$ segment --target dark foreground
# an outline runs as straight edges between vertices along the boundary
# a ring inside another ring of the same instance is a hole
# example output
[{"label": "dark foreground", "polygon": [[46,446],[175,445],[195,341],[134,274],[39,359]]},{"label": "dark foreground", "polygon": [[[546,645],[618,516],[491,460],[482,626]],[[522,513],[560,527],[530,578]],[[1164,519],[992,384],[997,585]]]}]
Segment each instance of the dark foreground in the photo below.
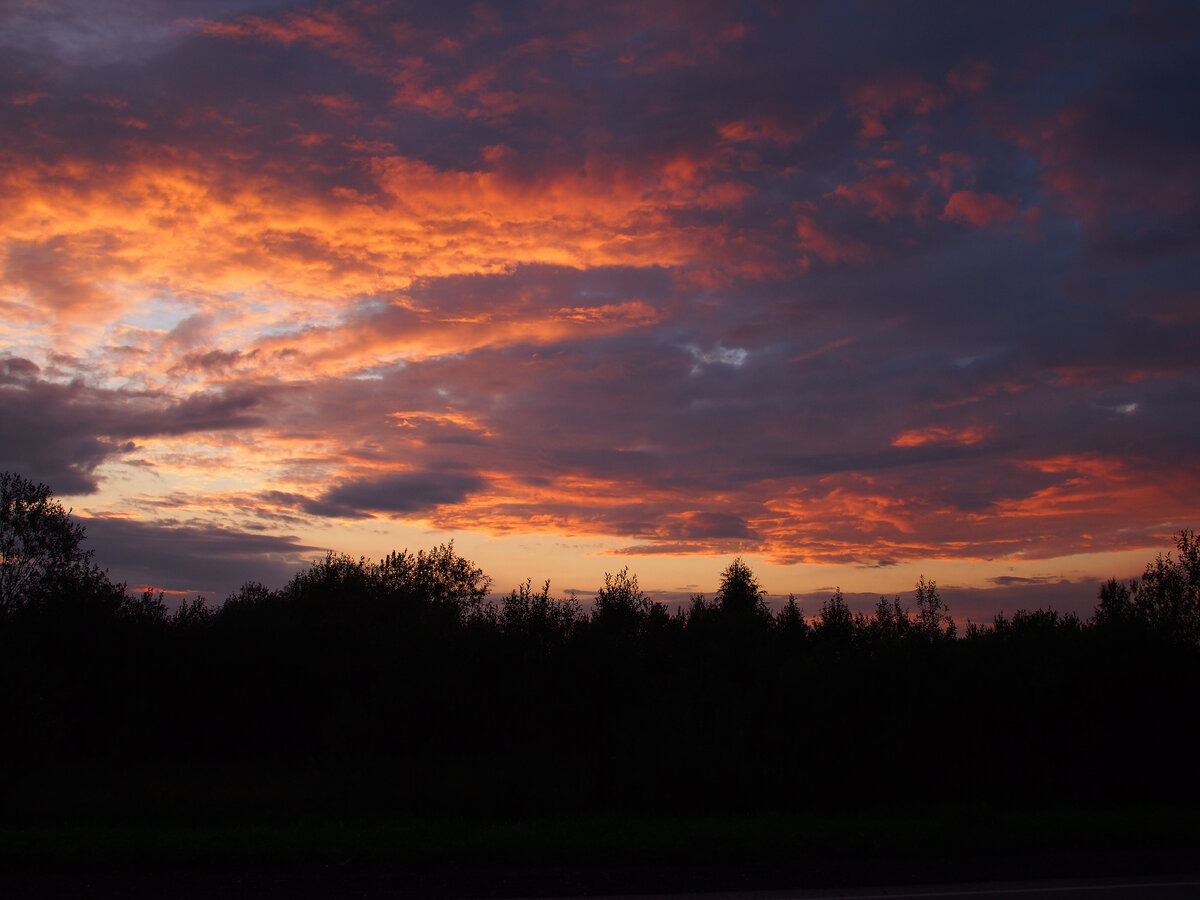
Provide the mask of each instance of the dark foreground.
[{"label": "dark foreground", "polygon": [[1200,882],[1200,812],[1184,809],[993,811],[949,808],[919,815],[747,815],[691,818],[651,817],[536,818],[520,820],[406,819],[366,822],[309,821],[286,824],[200,825],[82,822],[4,828],[0,833],[0,895],[11,897],[504,897],[782,892],[828,889],[859,894],[886,884],[891,895],[941,893],[926,886],[975,883],[974,896],[988,896],[1008,883],[1028,892],[1031,880],[1083,879],[1107,896],[1134,896],[1113,886],[1153,881],[1150,896],[1185,896],[1163,886]]},{"label": "dark foreground", "polygon": [[0,884],[8,897],[69,898],[83,897],[108,898],[148,897],[199,898],[394,898],[417,897],[620,897],[643,900],[666,896],[707,898],[711,900],[752,897],[761,900],[861,900],[918,898],[1012,900],[1077,900],[1112,897],[1130,900],[1178,900],[1195,897],[1200,889],[1200,877],[1195,875],[1118,878],[1053,878],[929,884],[921,883],[863,887],[842,885],[813,889],[761,889],[752,873],[739,873],[725,880],[705,872],[673,873],[632,871],[605,872],[547,871],[532,879],[525,873],[494,873],[486,878],[445,873],[265,872],[259,871],[187,873],[110,873],[98,876],[72,875],[5,879]]},{"label": "dark foreground", "polygon": [[430,554],[395,554],[376,565],[330,555],[277,592],[252,584],[215,611],[197,601],[168,616],[160,596],[131,597],[96,571],[52,586],[0,617],[0,871],[8,896],[501,896],[736,892],[1060,878],[1189,877],[1200,870],[1200,787],[1194,710],[1200,691],[1200,541],[1189,531],[1179,537],[1179,561],[1160,558],[1137,584],[1105,584],[1092,621],[1040,609],[958,632],[932,582],[918,582],[915,613],[883,597],[873,615],[852,614],[838,591],[810,622],[794,602],[773,614],[744,562],[731,563],[713,603],[700,596],[674,614],[649,600],[627,573],[607,578],[590,611],[526,585],[497,604],[486,601],[487,577],[445,546]]}]

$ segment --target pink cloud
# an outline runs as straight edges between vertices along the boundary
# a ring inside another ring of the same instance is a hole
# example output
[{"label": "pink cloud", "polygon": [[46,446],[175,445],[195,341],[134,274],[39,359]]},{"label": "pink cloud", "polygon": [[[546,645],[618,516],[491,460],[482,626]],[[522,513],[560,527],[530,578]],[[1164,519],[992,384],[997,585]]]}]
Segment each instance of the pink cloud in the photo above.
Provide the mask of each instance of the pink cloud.
[{"label": "pink cloud", "polygon": [[973,181],[974,160],[965,153],[955,151],[938,153],[938,164],[937,168],[928,172],[926,176],[944,192],[948,195],[952,193],[952,189],[956,178],[963,178],[968,185]]},{"label": "pink cloud", "polygon": [[810,216],[800,215],[797,222],[797,231],[799,247],[806,254],[811,254],[827,263],[856,262],[866,262],[872,255],[871,248],[864,242],[851,238],[835,236],[821,229]]},{"label": "pink cloud", "polygon": [[1016,198],[1000,196],[996,194],[965,190],[956,192],[950,196],[943,213],[943,219],[963,222],[980,227],[987,227],[993,224],[1008,222],[1016,215],[1018,202]]},{"label": "pink cloud", "polygon": [[718,131],[722,138],[733,143],[764,142],[771,142],[779,144],[788,144],[800,139],[803,133],[775,119],[759,117],[731,121],[720,125]]},{"label": "pink cloud", "polygon": [[851,94],[850,102],[860,122],[859,137],[870,138],[882,138],[889,132],[885,120],[899,111],[908,111],[926,115],[944,105],[946,98],[940,89],[922,79],[900,77],[880,83],[864,85]]},{"label": "pink cloud", "polygon": [[279,19],[270,19],[254,16],[242,17],[231,23],[212,22],[207,24],[204,29],[207,34],[218,37],[258,39],[288,45],[300,41],[324,46],[347,47],[360,43],[356,32],[341,21],[334,12],[327,10],[317,10],[310,12],[298,12]]},{"label": "pink cloud", "polygon": [[914,176],[898,172],[893,174],[872,176],[852,185],[840,185],[830,194],[857,205],[867,205],[870,217],[882,222],[888,222],[902,215],[908,215],[920,219],[926,210],[926,197],[913,189]]}]

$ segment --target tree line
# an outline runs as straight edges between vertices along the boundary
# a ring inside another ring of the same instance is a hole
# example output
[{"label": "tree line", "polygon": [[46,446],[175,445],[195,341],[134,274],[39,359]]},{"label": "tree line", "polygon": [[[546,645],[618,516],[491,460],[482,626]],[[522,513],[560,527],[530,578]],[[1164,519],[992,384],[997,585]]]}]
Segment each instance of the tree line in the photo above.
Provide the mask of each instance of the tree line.
[{"label": "tree line", "polygon": [[242,769],[304,766],[320,773],[309,800],[371,809],[456,810],[656,809],[697,810],[964,802],[1178,802],[1198,799],[1186,771],[1198,748],[1189,723],[1200,683],[1200,542],[1190,530],[1176,536],[1177,553],[1158,557],[1135,582],[1107,582],[1091,619],[1040,608],[959,629],[933,580],[920,578],[910,608],[901,597],[881,598],[872,613],[853,613],[838,590],[809,618],[793,597],[773,612],[751,568],[739,557],[725,569],[712,599],[700,594],[674,610],[646,595],[629,569],[606,575],[589,608],[527,582],[495,601],[488,576],[448,544],[373,561],[330,552],[276,590],[251,582],[217,606],[196,597],[169,611],[162,594],[115,585],[82,548],[85,535],[47,488],[8,473],[0,476],[0,714],[9,727],[0,755],[11,767],[81,762],[108,767],[155,759],[186,767],[216,763]]}]

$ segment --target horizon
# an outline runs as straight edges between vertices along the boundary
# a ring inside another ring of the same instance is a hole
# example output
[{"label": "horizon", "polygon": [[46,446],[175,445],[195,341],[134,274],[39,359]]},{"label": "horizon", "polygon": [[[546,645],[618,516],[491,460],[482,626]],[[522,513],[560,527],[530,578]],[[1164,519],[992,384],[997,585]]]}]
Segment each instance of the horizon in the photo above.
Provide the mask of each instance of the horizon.
[{"label": "horizon", "polygon": [[1194,4],[1061,3],[1038,8],[887,4],[573,6],[553,3],[426,5],[285,0],[55,0],[0,8],[0,121],[7,141],[0,151],[0,467],[46,483],[86,528],[97,564],[131,587],[221,600],[251,579],[276,588],[327,550],[370,559],[451,542],[505,593],[526,580],[589,601],[608,573],[627,567],[654,598],[712,595],[729,560],[743,556],[773,599],[816,598],[839,587],[856,610],[933,578],[957,620],[1044,607],[1090,615],[1101,582],[1138,576],[1200,510],[1200,161],[1200,12]]},{"label": "horizon", "polygon": [[[1089,621],[1096,609],[1100,585],[1111,579],[1127,584],[1139,578],[1147,566],[1159,556],[1174,558],[1173,547],[1158,550],[1154,558],[1132,559],[1139,551],[1131,551],[1118,558],[1138,566],[1124,575],[1039,578],[998,576],[984,587],[939,582],[937,578],[922,571],[916,577],[936,586],[957,626],[990,624],[997,616],[1024,611],[1045,610],[1077,615],[1082,621]],[[551,596],[578,602],[584,610],[589,609],[605,578],[626,568],[650,599],[664,604],[671,613],[686,609],[693,596],[714,597],[721,575],[733,559],[704,561],[718,567],[707,589],[699,583],[672,588],[645,585],[635,568],[627,563],[611,568],[606,563],[597,583],[590,587],[556,585],[551,578],[524,577],[509,584],[501,583],[484,568],[484,573],[491,581],[487,595],[490,602],[500,601],[527,582],[540,589],[542,583],[549,583]],[[796,599],[806,620],[816,620],[824,603],[839,592],[852,612],[871,615],[880,599],[898,599],[910,613],[914,611],[915,584],[886,590],[843,590],[840,583],[815,587],[800,591],[763,589],[764,600],[771,612],[777,612],[791,599]],[[127,590],[161,592],[171,610],[184,601],[202,597],[210,603],[222,604],[234,592],[173,590],[147,583],[127,584]],[[321,562],[323,555],[314,555],[288,575],[267,583],[251,576],[238,583],[238,588],[250,582],[262,582],[267,589],[278,590],[296,575]],[[761,584],[763,572],[776,579],[794,577],[794,568],[748,564]],[[144,565],[136,560],[137,547],[125,547],[131,551],[120,568],[134,574]],[[381,558],[328,548],[326,554],[342,555],[372,563]],[[393,548],[409,552],[434,549],[435,543],[417,547]],[[92,560],[104,571],[111,569],[100,558]],[[96,553],[94,542],[85,539],[84,547]],[[90,520],[72,517],[86,527]],[[195,563],[204,564],[203,557],[194,556]],[[452,538],[447,542],[459,551]],[[468,554],[462,558],[475,562]]]}]

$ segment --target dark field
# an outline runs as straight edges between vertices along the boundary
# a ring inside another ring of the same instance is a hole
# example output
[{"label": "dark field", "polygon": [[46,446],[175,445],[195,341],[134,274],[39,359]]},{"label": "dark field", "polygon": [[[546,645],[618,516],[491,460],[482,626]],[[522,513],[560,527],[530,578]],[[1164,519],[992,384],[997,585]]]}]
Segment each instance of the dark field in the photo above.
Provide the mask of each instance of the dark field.
[{"label": "dark field", "polygon": [[[417,815],[389,808],[387,778],[380,771],[334,772],[302,767],[259,771],[152,763],[137,769],[54,768],[37,772],[7,793],[9,819],[0,831],[0,887],[31,896],[72,896],[85,887],[91,895],[174,892],[176,896],[418,896],[498,896],[763,890],[1076,877],[1171,875],[1200,871],[1200,814],[1188,808],[992,808],[964,805],[910,812],[877,810],[673,815],[629,814]],[[377,786],[370,799],[360,795],[369,783]]]}]

